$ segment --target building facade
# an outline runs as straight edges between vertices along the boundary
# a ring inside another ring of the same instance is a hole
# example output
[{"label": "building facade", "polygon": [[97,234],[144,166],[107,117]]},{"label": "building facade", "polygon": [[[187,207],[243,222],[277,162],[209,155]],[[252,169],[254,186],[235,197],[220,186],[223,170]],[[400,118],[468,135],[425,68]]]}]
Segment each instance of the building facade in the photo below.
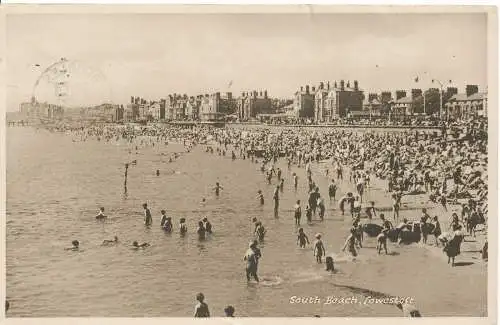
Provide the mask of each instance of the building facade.
[{"label": "building facade", "polygon": [[273,105],[272,100],[268,97],[267,90],[263,92],[262,91],[258,92],[257,91],[243,92],[241,96],[237,101],[237,115],[240,120],[248,120],[254,118],[259,114],[269,114],[273,113]]}]

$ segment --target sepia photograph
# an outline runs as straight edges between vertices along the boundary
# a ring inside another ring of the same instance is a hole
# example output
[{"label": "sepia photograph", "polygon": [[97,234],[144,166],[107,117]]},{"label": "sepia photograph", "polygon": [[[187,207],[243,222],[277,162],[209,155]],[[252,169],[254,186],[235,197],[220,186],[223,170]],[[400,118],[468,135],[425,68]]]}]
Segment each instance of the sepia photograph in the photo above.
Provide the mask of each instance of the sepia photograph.
[{"label": "sepia photograph", "polygon": [[496,18],[496,9],[485,7],[430,12],[405,10],[323,11],[313,6],[298,12],[244,8],[234,11],[157,11],[12,11],[5,14],[5,73],[6,105],[5,132],[6,197],[5,240],[5,318],[92,317],[491,317],[489,290],[496,290],[488,269],[488,178],[496,179],[496,159],[489,161],[489,149],[498,140],[489,135],[488,119],[496,118],[496,84],[487,87],[497,68],[491,65],[491,20]]}]

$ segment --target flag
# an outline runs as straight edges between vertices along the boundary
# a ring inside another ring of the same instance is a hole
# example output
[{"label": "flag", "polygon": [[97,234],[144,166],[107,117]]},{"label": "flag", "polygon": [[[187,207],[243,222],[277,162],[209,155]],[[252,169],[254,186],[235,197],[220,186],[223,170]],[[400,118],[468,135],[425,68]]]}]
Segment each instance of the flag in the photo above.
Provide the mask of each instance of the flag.
[{"label": "flag", "polygon": [[416,82],[420,81],[419,80],[419,77],[418,76],[413,80]]}]

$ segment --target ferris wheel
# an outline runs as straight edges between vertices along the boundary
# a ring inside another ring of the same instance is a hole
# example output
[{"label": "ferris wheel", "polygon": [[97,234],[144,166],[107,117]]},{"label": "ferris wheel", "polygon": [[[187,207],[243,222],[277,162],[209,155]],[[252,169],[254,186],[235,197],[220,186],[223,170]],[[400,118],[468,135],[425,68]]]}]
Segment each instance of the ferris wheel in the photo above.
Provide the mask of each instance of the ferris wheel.
[{"label": "ferris wheel", "polygon": [[50,65],[41,72],[33,86],[32,93],[32,101],[41,101],[50,102],[61,107],[73,106],[90,96],[94,95],[102,101],[111,102],[111,88],[104,73],[100,70],[92,66],[81,61],[71,60],[62,57],[61,59]]}]

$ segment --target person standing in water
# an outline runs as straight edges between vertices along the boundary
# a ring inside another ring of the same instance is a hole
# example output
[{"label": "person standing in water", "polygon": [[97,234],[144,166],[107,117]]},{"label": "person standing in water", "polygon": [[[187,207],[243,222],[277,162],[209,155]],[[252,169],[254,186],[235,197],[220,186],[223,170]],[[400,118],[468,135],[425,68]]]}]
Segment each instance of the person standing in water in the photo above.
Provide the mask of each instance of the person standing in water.
[{"label": "person standing in water", "polygon": [[108,217],[104,215],[104,207],[101,207],[99,210],[98,214],[96,215],[95,219],[99,220],[103,220],[107,218]]},{"label": "person standing in water", "polygon": [[203,293],[199,293],[196,295],[196,299],[198,302],[195,307],[195,312],[194,317],[197,318],[206,318],[210,317],[209,307],[208,306],[204,301],[205,297],[204,297]]},{"label": "person standing in water", "polygon": [[220,182],[216,182],[216,186],[214,188],[216,197],[217,195],[217,198],[220,194],[220,190],[223,190],[223,187],[218,183]]},{"label": "person standing in water", "polygon": [[180,233],[181,236],[185,236],[185,235],[187,232],[187,225],[185,223],[185,218],[180,218],[180,223],[179,227]]},{"label": "person standing in water", "polygon": [[202,221],[203,221],[205,230],[208,235],[212,234],[212,224],[209,222],[207,217],[204,217]]},{"label": "person standing in water", "polygon": [[330,203],[332,200],[335,201],[336,193],[337,189],[337,185],[335,183],[333,178],[331,181],[331,184],[329,186],[329,193]]},{"label": "person standing in water", "polygon": [[276,219],[278,217],[279,203],[279,186],[276,186],[276,188],[273,195],[274,205],[274,215]]},{"label": "person standing in water", "polygon": [[321,234],[316,234],[316,239],[317,239],[314,245],[313,255],[317,257],[316,258],[317,263],[322,263],[322,256],[326,255],[326,251],[322,241],[321,240]]},{"label": "person standing in water", "polygon": [[310,223],[312,223],[312,211],[309,206],[310,205],[306,205],[305,211],[306,213],[307,222]]},{"label": "person standing in water", "polygon": [[349,252],[353,257],[355,257],[357,256],[356,246],[355,248],[356,238],[356,230],[353,228],[351,228],[349,236],[348,236],[342,250],[344,253],[347,247]]},{"label": "person standing in water", "polygon": [[172,219],[171,217],[167,217],[167,218],[163,226],[163,230],[168,233],[171,233],[173,228]]},{"label": "person standing in water", "polygon": [[160,226],[163,228],[167,220],[166,212],[165,210],[161,210],[161,217]]},{"label": "person standing in water", "polygon": [[150,226],[152,223],[152,218],[150,210],[147,205],[146,203],[143,204],[144,214],[144,221],[146,226]]},{"label": "person standing in water", "polygon": [[308,245],[309,243],[309,241],[307,236],[304,232],[303,228],[299,228],[297,242],[298,243],[300,248],[305,248],[307,242]]},{"label": "person standing in water", "polygon": [[201,240],[205,240],[206,237],[205,236],[206,231],[204,227],[203,221],[199,221],[197,233],[198,235],[198,239]]},{"label": "person standing in water", "polygon": [[264,205],[264,196],[261,190],[258,190],[257,199],[259,199],[260,205]]},{"label": "person standing in water", "polygon": [[298,185],[298,175],[297,177],[296,173],[293,173],[293,177],[294,187],[295,191],[297,191]]},{"label": "person standing in water", "polygon": [[264,227],[260,221],[259,220],[256,224],[255,234],[257,237],[259,241],[259,242],[263,242],[265,237],[266,231]]},{"label": "person standing in water", "polygon": [[255,242],[251,242],[249,245],[249,249],[247,250],[245,254],[244,259],[247,263],[246,268],[246,275],[248,283],[251,279],[252,276],[254,278],[256,282],[260,282],[257,274],[258,266],[258,258],[255,250],[256,246]]},{"label": "person standing in water", "polygon": [[294,212],[295,224],[298,226],[300,226],[300,220],[302,215],[301,211],[300,200],[297,200],[295,205],[294,206]]}]

